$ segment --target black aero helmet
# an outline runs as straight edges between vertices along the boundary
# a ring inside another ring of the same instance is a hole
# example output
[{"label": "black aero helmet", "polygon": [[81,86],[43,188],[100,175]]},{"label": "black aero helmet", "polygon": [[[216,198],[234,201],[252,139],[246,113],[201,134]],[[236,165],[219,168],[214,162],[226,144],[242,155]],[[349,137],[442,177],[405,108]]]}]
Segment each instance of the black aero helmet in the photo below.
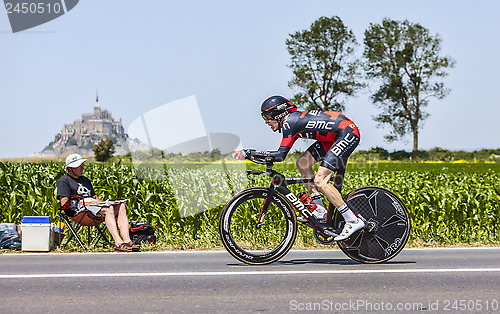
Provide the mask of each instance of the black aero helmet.
[{"label": "black aero helmet", "polygon": [[297,107],[293,103],[287,99],[281,96],[272,96],[267,99],[262,103],[261,108],[261,115],[264,120],[278,120],[290,113],[296,111]]}]

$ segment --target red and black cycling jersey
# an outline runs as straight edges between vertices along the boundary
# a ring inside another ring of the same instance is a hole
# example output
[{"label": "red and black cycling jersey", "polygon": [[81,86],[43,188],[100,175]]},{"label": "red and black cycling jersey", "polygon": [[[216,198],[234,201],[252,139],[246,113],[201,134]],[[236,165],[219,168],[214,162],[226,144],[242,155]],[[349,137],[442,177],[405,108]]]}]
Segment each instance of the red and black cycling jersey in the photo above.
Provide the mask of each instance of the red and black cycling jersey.
[{"label": "red and black cycling jersey", "polygon": [[335,143],[337,138],[347,130],[351,133],[360,136],[357,126],[348,118],[340,112],[332,111],[325,111],[312,110],[308,111],[296,111],[289,114],[284,122],[281,130],[283,134],[283,138],[278,151],[256,151],[251,154],[259,158],[272,157],[276,162],[283,161],[297,139],[301,138],[310,139],[315,139],[322,147],[325,152],[329,150]]}]

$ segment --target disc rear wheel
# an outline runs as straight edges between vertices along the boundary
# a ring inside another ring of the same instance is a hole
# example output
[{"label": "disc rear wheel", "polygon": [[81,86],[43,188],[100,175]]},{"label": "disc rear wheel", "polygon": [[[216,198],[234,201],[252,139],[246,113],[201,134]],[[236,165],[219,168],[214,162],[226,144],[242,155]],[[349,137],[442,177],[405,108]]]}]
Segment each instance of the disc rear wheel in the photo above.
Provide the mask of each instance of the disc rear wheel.
[{"label": "disc rear wheel", "polygon": [[[388,261],[400,253],[408,240],[411,224],[408,212],[406,207],[396,194],[386,189],[378,187],[363,187],[350,193],[345,199],[349,206],[363,217],[367,223],[364,229],[357,231],[349,238],[343,241],[338,242],[340,249],[348,256],[357,261],[364,263],[380,263]],[[339,227],[343,226],[344,220],[341,214],[337,211],[334,218],[334,226]]]}]

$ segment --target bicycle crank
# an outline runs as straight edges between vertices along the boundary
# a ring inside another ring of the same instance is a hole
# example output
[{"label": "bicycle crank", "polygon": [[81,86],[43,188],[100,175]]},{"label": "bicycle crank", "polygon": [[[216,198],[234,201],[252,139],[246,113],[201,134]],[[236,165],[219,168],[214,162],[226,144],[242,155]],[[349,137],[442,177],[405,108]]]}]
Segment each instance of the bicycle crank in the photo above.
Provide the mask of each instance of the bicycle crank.
[{"label": "bicycle crank", "polygon": [[334,232],[327,229],[323,230],[325,231],[323,232],[329,236],[325,236],[315,229],[313,232],[314,237],[316,241],[320,244],[325,245],[331,245],[334,241],[335,243],[334,238],[338,235],[334,233]]}]

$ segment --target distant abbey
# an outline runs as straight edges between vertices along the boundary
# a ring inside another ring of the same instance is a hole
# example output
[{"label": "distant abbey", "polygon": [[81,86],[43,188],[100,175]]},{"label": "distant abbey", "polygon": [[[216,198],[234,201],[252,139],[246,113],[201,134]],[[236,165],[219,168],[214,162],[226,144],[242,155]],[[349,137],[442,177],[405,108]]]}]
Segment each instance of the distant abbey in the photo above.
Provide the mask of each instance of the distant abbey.
[{"label": "distant abbey", "polygon": [[84,156],[94,156],[92,149],[101,139],[109,138],[113,140],[115,147],[115,153],[121,155],[127,153],[127,144],[128,136],[123,129],[121,118],[113,118],[110,112],[101,108],[97,94],[93,112],[94,113],[82,114],[81,119],[76,120],[71,124],[65,124],[60,133],[56,135],[55,139],[39,154],[46,157],[59,156],[63,156],[72,153],[78,153]]}]

